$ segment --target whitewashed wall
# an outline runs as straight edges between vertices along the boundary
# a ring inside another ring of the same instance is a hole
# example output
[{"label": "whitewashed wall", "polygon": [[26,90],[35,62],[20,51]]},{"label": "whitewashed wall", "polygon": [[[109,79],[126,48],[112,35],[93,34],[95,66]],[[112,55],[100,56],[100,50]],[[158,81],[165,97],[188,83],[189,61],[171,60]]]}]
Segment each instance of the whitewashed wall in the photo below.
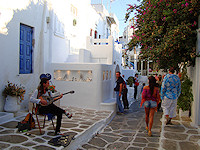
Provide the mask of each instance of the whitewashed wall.
[{"label": "whitewashed wall", "polygon": [[[92,70],[92,81],[90,82],[69,81],[65,81],[59,80],[54,79],[53,83],[54,82],[58,91],[64,93],[71,90],[74,90],[75,92],[74,94],[70,94],[63,97],[60,101],[60,105],[63,106],[72,106],[82,108],[88,108],[100,110],[100,103],[108,99],[111,99],[112,97],[111,91],[113,90],[112,83],[113,76],[112,65],[98,64],[91,64],[93,63],[87,64],[74,64],[64,63],[60,64],[53,63],[52,66],[52,71],[57,70],[68,70],[72,71],[81,70],[79,71],[88,70]],[[103,72],[106,71],[111,71],[112,76],[106,79],[106,75],[104,79],[103,78]]]},{"label": "whitewashed wall", "polygon": [[[49,73],[53,74],[53,71],[51,67],[51,63],[65,63],[72,51],[70,50],[77,49],[86,48],[86,37],[90,35],[90,29],[96,30],[96,24],[100,23],[97,29],[99,34],[105,35],[105,20],[99,16],[90,4],[90,0],[85,0],[80,2],[79,0],[73,0],[68,1],[64,0],[60,0],[59,2],[52,0],[32,0],[28,1],[24,0],[24,3],[20,3],[20,5],[17,3],[11,7],[8,5],[11,0],[5,1],[5,10],[0,9],[1,13],[1,17],[9,18],[4,27],[0,29],[0,43],[1,41],[0,48],[1,52],[0,59],[1,66],[0,67],[1,74],[0,75],[1,78],[0,83],[0,92],[2,92],[5,85],[8,80],[15,83],[21,84],[26,87],[25,101],[21,105],[23,110],[24,109],[28,108],[29,94],[36,89],[39,83],[39,75],[42,73]],[[33,27],[34,30],[33,37],[35,44],[33,48],[33,74],[19,74],[19,47],[20,27],[20,23]],[[78,12],[76,17],[77,21],[77,25],[73,26],[72,22],[74,18],[70,11],[71,5],[77,8]],[[3,111],[4,99],[0,93],[0,111]],[[109,60],[113,60],[113,51],[109,55],[105,54],[109,57]],[[115,70],[115,65],[112,65],[112,70]],[[110,96],[103,95],[105,99]],[[73,57],[78,60],[79,57]],[[95,52],[90,54],[97,53]],[[109,62],[112,64],[112,61]]]},{"label": "whitewashed wall", "polygon": [[[193,83],[192,89],[193,91],[194,100],[192,104],[192,117],[191,115],[192,123],[195,125],[200,125],[200,66],[199,68],[200,64],[200,57],[196,57],[195,65],[196,66],[187,68],[188,74]],[[198,30],[197,33],[198,37],[197,38],[197,55],[200,51],[200,30]],[[200,23],[200,18],[199,21]]]},{"label": "whitewashed wall", "polygon": [[[1,80],[0,81],[0,92],[2,92],[8,80],[13,83],[22,84],[26,89],[25,100],[22,104],[22,109],[27,106],[28,100],[28,93],[37,87],[37,83],[39,82],[38,74],[43,71],[47,64],[41,62],[47,61],[45,57],[44,59],[42,49],[48,49],[48,42],[46,42],[46,38],[48,40],[49,33],[46,29],[46,25],[44,21],[44,16],[48,15],[48,11],[45,6],[45,3],[35,1],[31,1],[28,3],[25,2],[26,6],[21,9],[18,8],[19,4],[9,8],[4,7],[7,11],[1,14],[12,18],[7,25],[8,32],[0,34],[0,43],[1,41],[0,48],[1,52],[0,59],[1,66],[0,67],[0,72],[1,70],[0,76]],[[20,23],[28,25],[34,28],[33,38],[35,39],[35,44],[33,48],[33,57],[34,61],[33,68],[33,74],[19,74],[19,57],[20,27]],[[3,111],[4,99],[1,94],[0,95],[0,111]],[[47,33],[43,34],[42,30],[45,30]],[[5,7],[9,4],[7,1]],[[10,11],[14,13],[9,13]],[[30,15],[31,17],[33,19],[30,19]],[[19,5],[23,6],[23,4]],[[47,51],[47,55],[49,54]]]}]

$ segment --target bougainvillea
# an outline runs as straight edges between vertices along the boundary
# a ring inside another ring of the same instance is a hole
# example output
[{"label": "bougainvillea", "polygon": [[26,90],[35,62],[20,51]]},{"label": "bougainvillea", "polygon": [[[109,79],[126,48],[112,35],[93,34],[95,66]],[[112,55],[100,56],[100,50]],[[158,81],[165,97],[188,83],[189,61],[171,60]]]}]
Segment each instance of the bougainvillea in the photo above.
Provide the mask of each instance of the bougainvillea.
[{"label": "bougainvillea", "polygon": [[178,63],[192,61],[196,54],[196,47],[197,33],[196,29],[198,28],[198,17],[200,14],[200,0],[142,0],[138,6],[130,4],[125,17],[128,21],[130,14],[135,12],[135,18],[134,16],[135,23],[134,25],[135,31],[131,41],[130,41],[128,45],[130,50],[132,50],[134,46],[141,46],[141,55],[143,59],[148,58],[158,63],[159,67],[165,69],[171,66],[178,67]]}]

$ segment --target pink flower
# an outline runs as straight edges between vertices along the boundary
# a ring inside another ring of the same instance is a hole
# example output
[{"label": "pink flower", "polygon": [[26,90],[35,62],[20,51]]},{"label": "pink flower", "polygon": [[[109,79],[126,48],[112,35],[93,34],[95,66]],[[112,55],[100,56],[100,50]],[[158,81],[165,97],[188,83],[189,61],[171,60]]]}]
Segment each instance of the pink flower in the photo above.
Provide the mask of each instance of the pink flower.
[{"label": "pink flower", "polygon": [[161,20],[164,21],[165,21],[166,17],[165,17]]},{"label": "pink flower", "polygon": [[143,14],[144,15],[147,13],[144,11]]},{"label": "pink flower", "polygon": [[144,20],[143,21],[144,23]]},{"label": "pink flower", "polygon": [[142,35],[145,35],[143,32]]},{"label": "pink flower", "polygon": [[185,6],[188,7],[189,3],[186,2]]},{"label": "pink flower", "polygon": [[183,7],[184,7],[184,4],[180,5]]},{"label": "pink flower", "polygon": [[196,25],[197,23],[195,20],[193,24]]},{"label": "pink flower", "polygon": [[154,21],[153,21],[154,23],[156,22]]},{"label": "pink flower", "polygon": [[142,46],[144,45],[142,44],[141,44]]},{"label": "pink flower", "polygon": [[156,6],[153,7],[156,8]]},{"label": "pink flower", "polygon": [[177,13],[177,10],[175,9],[172,11],[175,13]]},{"label": "pink flower", "polygon": [[166,6],[169,6],[169,4],[166,4]]}]

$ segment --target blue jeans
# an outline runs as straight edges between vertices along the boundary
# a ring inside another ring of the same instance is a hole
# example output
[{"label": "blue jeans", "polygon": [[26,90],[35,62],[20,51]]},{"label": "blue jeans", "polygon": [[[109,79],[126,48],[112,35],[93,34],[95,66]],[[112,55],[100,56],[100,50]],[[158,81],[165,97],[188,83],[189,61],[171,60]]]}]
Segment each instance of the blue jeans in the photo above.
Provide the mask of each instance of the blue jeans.
[{"label": "blue jeans", "polygon": [[123,113],[124,111],[124,110],[121,103],[119,95],[119,91],[116,91],[116,100],[119,111],[119,112]]},{"label": "blue jeans", "polygon": [[145,101],[144,103],[144,107],[149,108],[153,108],[157,107],[157,102],[151,100],[149,101]]}]

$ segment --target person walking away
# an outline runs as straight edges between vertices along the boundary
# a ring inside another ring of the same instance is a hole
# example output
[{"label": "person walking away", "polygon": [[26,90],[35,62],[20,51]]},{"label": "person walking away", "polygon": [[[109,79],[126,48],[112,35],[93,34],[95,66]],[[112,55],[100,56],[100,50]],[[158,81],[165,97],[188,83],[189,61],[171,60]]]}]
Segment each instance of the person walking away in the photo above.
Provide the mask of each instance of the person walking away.
[{"label": "person walking away", "polygon": [[172,121],[172,118],[176,117],[177,100],[181,93],[181,83],[179,77],[173,73],[175,72],[173,67],[172,66],[169,70],[169,73],[164,77],[161,88],[161,96],[162,102],[161,106],[166,119],[166,125],[171,124],[172,124],[171,119]]},{"label": "person walking away", "polygon": [[[162,82],[162,76],[160,74],[158,77],[158,80],[156,81],[158,85],[160,91],[161,88]],[[161,108],[161,99],[160,102],[158,104],[157,110],[158,112]]]},{"label": "person walking away", "polygon": [[[48,96],[52,97],[52,94],[50,90],[48,90],[49,84],[49,82],[50,78],[46,77],[42,77],[40,83],[38,87],[34,92],[31,97],[30,100],[32,103],[36,103],[38,108],[39,114],[47,114],[49,113],[57,116],[57,121],[56,126],[55,135],[61,135],[60,131],[62,116],[62,114],[64,114],[69,118],[73,117],[71,116],[73,115],[67,112],[67,111],[62,109],[58,107],[54,104],[52,103],[48,105],[47,105],[47,101],[42,97],[44,96]],[[61,95],[53,99],[56,100],[61,99],[63,97],[62,93]],[[43,75],[44,75],[43,73],[40,77]],[[46,104],[47,106],[45,106]]]},{"label": "person walking away", "polygon": [[120,98],[121,98],[123,85],[124,80],[123,79],[120,75],[122,74],[120,72],[116,72],[116,80],[117,78],[116,83],[116,88],[115,86],[114,90],[116,93],[116,100],[119,111],[118,114],[123,114],[124,112],[124,110],[122,106]]},{"label": "person walking away", "polygon": [[154,114],[157,109],[158,102],[160,101],[160,96],[158,87],[156,87],[156,81],[155,77],[151,76],[147,79],[149,79],[149,85],[144,87],[143,90],[142,94],[142,98],[140,106],[142,107],[143,103],[144,105],[145,111],[145,115],[146,129],[148,133],[149,136],[152,136],[152,132],[151,131],[153,123]]},{"label": "person walking away", "polygon": [[145,85],[145,83],[143,83],[141,89],[141,94],[143,91],[143,89]]},{"label": "person walking away", "polygon": [[156,72],[155,77],[156,81],[160,80],[159,79],[158,74]]},{"label": "person walking away", "polygon": [[137,88],[139,85],[138,78],[138,74],[136,72],[134,79],[134,98],[136,101],[137,93]]},{"label": "person walking away", "polygon": [[127,89],[125,81],[123,81],[122,94],[122,99],[124,107],[124,109],[129,109],[129,105],[128,101],[127,96],[128,89]]}]

